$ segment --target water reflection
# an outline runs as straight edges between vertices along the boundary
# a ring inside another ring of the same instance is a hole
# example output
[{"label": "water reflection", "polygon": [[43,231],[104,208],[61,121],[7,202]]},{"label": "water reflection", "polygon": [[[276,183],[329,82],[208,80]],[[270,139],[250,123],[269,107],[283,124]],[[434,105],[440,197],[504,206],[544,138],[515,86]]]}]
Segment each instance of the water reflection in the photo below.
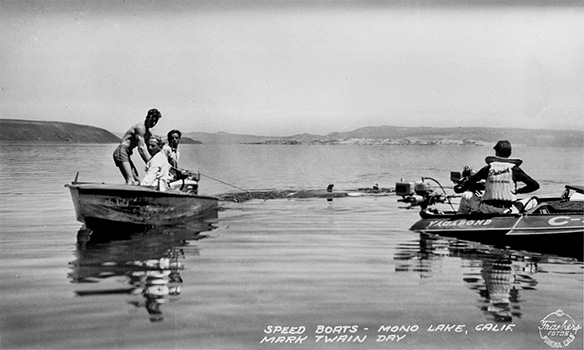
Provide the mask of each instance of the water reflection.
[{"label": "water reflection", "polygon": [[522,291],[535,290],[538,282],[535,277],[538,272],[538,264],[546,262],[574,262],[574,258],[563,258],[536,253],[499,248],[479,243],[422,234],[419,240],[413,240],[398,245],[394,259],[397,272],[413,272],[423,279],[431,278],[438,274],[442,273],[442,266],[446,257],[459,257],[463,271],[463,280],[471,290],[475,290],[480,297],[477,301],[477,306],[489,322],[512,322],[514,318],[522,318],[521,305],[527,301],[522,296]]},{"label": "water reflection", "polygon": [[183,281],[180,273],[184,268],[185,250],[190,254],[198,255],[198,248],[191,246],[192,242],[208,237],[204,232],[214,230],[213,222],[203,221],[185,227],[164,228],[131,233],[111,231],[105,232],[95,232],[82,226],[78,233],[75,255],[76,259],[70,263],[70,270],[68,277],[72,283],[79,284],[80,288],[74,292],[77,296],[84,297],[111,295],[117,294],[130,296],[135,300],[130,300],[129,305],[146,310],[151,322],[159,322],[164,320],[162,307],[165,303],[179,300]]},{"label": "water reflection", "polygon": [[512,322],[514,317],[521,318],[522,314],[520,305],[525,301],[520,298],[520,290],[524,290],[528,289],[535,290],[535,287],[538,283],[536,279],[523,271],[532,271],[528,273],[535,273],[537,269],[534,262],[523,262],[513,261],[508,257],[496,256],[481,256],[471,260],[463,260],[463,266],[470,262],[480,262],[480,278],[477,277],[476,269],[469,266],[465,270],[463,279],[471,290],[475,290],[481,297],[479,301],[478,306],[489,321],[502,322]]},{"label": "water reflection", "polygon": [[396,272],[413,272],[417,273],[419,277],[424,279],[431,278],[436,274],[440,274],[442,270],[443,256],[448,256],[448,251],[444,252],[444,246],[439,243],[423,239],[425,240],[413,240],[409,242],[398,244],[394,258],[395,262],[395,268]]}]

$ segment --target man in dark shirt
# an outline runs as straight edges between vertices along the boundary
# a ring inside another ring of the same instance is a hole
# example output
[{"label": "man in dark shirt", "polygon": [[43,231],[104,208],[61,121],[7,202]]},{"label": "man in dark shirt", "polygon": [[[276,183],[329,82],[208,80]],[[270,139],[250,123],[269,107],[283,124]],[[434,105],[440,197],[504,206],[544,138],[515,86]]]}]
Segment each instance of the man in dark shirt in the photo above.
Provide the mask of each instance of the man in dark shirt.
[{"label": "man in dark shirt", "polygon": [[[522,164],[522,160],[508,158],[511,154],[511,144],[507,141],[499,141],[495,146],[495,156],[488,156],[485,160],[488,165],[484,167],[462,184],[455,186],[455,192],[460,193],[465,191],[481,180],[486,180],[485,187],[485,192],[477,211],[481,213],[506,213],[511,212],[511,207],[517,202],[516,194],[530,193],[539,189],[539,184],[522,170],[519,166]],[[521,182],[526,185],[517,189],[517,182]],[[519,203],[517,203],[520,210],[523,206]]]}]

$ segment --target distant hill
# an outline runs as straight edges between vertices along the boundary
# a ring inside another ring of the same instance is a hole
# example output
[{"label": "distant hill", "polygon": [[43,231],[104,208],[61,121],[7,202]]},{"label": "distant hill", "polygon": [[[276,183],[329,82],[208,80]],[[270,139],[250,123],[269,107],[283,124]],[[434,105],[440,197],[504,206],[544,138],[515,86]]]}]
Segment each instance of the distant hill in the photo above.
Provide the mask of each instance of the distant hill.
[{"label": "distant hill", "polygon": [[196,140],[191,139],[193,138],[185,137],[181,137],[180,144],[200,144],[203,142]]},{"label": "distant hill", "polygon": [[464,144],[480,144],[484,143],[491,144],[499,140],[506,139],[515,144],[538,146],[584,146],[584,131],[572,130],[552,130],[507,128],[488,128],[484,127],[448,128],[416,127],[418,128],[405,127],[379,126],[360,128],[350,132],[342,133],[331,133],[326,136],[332,139],[369,138],[398,140],[423,143],[423,142],[436,143],[460,142]]},{"label": "distant hill", "polygon": [[258,143],[281,138],[265,136],[249,135],[233,134],[222,132],[213,133],[195,132],[189,133],[183,133],[183,138],[188,137],[192,139],[197,140],[204,144],[235,144],[254,143]]},{"label": "distant hill", "polygon": [[[201,144],[202,142],[198,140],[195,140],[191,138],[184,135],[183,136],[182,134],[180,143],[183,144]],[[124,135],[124,133],[113,133],[121,139]],[[164,142],[167,143],[166,136],[160,135],[163,139]]]},{"label": "distant hill", "polygon": [[237,143],[260,144],[327,144],[394,145],[490,145],[501,139],[506,139],[515,144],[519,144],[535,146],[555,146],[584,147],[584,131],[574,130],[554,130],[469,127],[451,128],[411,127],[378,126],[374,127],[364,127],[348,132],[335,132],[324,135],[300,134],[283,137],[276,137],[230,134],[222,132],[212,133],[193,132],[184,134],[203,143]]},{"label": "distant hill", "polygon": [[[300,134],[283,137],[231,134],[223,132],[211,133],[194,132],[188,133],[183,133],[181,144],[266,144],[307,144],[311,145],[318,144],[336,145],[345,144],[370,145],[493,145],[497,140],[506,139],[517,145],[540,146],[557,146],[584,147],[584,131],[576,130],[548,130],[534,129],[469,127],[449,128],[375,126],[361,128],[347,132],[333,132],[325,135]],[[64,142],[95,143],[119,143],[121,138],[106,130],[92,126],[61,122],[47,121],[33,121],[9,119],[0,119],[0,141]]]},{"label": "distant hill", "polygon": [[37,121],[10,119],[0,119],[0,141],[17,141],[40,142],[60,142],[83,143],[119,143],[121,139],[107,130],[91,126],[63,122],[49,121]]}]

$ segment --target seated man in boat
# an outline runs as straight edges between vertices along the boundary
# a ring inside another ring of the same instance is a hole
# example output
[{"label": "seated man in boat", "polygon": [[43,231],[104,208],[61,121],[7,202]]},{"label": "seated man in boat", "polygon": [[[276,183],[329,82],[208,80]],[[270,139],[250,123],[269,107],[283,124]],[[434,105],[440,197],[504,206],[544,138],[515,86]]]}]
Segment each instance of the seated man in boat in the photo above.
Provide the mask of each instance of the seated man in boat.
[{"label": "seated man in boat", "polygon": [[167,143],[163,145],[162,151],[165,155],[171,167],[170,172],[171,181],[175,181],[181,179],[181,169],[178,168],[178,161],[180,156],[180,152],[178,150],[178,146],[181,140],[182,134],[179,130],[174,129],[169,131],[167,135]]},{"label": "seated man in boat", "polygon": [[[472,186],[482,180],[486,180],[485,187],[485,191],[480,204],[476,211],[480,213],[506,213],[522,211],[525,204],[517,202],[516,195],[535,191],[539,189],[539,184],[522,170],[519,166],[522,164],[522,160],[509,158],[512,151],[511,144],[507,141],[499,141],[495,146],[495,156],[488,156],[485,160],[488,165],[479,170],[476,174],[472,175],[465,183],[455,186],[455,192],[460,193],[468,190]],[[517,189],[517,182],[523,182],[525,186]]]},{"label": "seated man in boat", "polygon": [[197,193],[198,184],[197,184],[200,178],[200,174],[195,171],[195,172],[184,169],[178,168],[178,162],[180,155],[178,148],[182,135],[181,131],[174,129],[167,133],[167,144],[164,144],[162,151],[166,157],[171,167],[169,173],[170,177],[169,182],[169,188],[178,189],[192,193]]},{"label": "seated man in boat", "polygon": [[167,144],[164,144],[162,150],[167,158],[170,165],[174,168],[178,168],[178,162],[180,154],[178,150],[178,146],[180,142],[182,134],[179,130],[174,129],[169,131],[167,135]]},{"label": "seated man in boat", "polygon": [[165,155],[161,150],[163,146],[163,142],[160,136],[153,135],[148,139],[147,148],[151,157],[146,166],[146,173],[139,185],[150,187],[164,192],[168,187],[170,165]]},{"label": "seated man in boat", "polygon": [[[459,214],[468,214],[472,212],[477,210],[481,202],[482,195],[485,188],[484,180],[482,180],[477,183],[470,184],[468,189],[462,192],[460,203],[457,212]],[[465,166],[461,174],[461,178],[455,181],[457,185],[454,187],[464,184],[470,177],[477,173],[471,167]]]},{"label": "seated man in boat", "polygon": [[139,183],[139,178],[138,173],[131,159],[133,149],[137,147],[140,155],[146,164],[151,159],[146,144],[146,142],[150,136],[150,129],[155,126],[161,117],[161,113],[156,109],[150,109],[143,123],[139,123],[131,127],[124,135],[120,144],[116,149],[113,154],[114,161],[116,165],[120,170],[127,184],[133,185]]}]

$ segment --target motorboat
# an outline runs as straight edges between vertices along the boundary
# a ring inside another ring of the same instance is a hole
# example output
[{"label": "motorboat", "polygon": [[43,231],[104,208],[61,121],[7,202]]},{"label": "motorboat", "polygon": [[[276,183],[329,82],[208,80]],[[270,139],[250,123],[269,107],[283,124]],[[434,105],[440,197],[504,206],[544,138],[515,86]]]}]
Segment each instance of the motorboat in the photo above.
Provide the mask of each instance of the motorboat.
[{"label": "motorboat", "polygon": [[189,220],[204,216],[218,207],[218,199],[213,197],[199,195],[197,182],[192,175],[187,173],[180,179],[170,184],[169,190],[163,191],[147,187],[123,184],[112,184],[92,182],[78,182],[78,175],[72,183],[64,185],[70,189],[77,220],[89,227],[100,227],[113,224],[122,224],[136,226],[168,226],[181,224]]},{"label": "motorboat", "polygon": [[478,213],[460,214],[453,211],[440,211],[427,208],[420,210],[421,219],[410,228],[414,231],[428,233],[437,233],[452,232],[467,233],[484,232],[499,233],[512,236],[527,235],[539,235],[579,233],[584,233],[584,201],[571,200],[573,193],[584,194],[584,186],[566,185],[564,193],[559,197],[546,197],[536,198],[538,205],[521,213],[495,214],[482,214]]},{"label": "motorboat", "polygon": [[[443,193],[430,190],[426,182],[423,186],[419,183],[411,185],[416,189],[412,191],[403,188],[404,183],[397,183],[396,188],[396,193],[402,195],[402,201],[411,203],[410,207],[419,206],[421,219],[411,226],[409,230],[425,234],[431,234],[487,243],[505,244],[527,249],[531,247],[541,248],[570,247],[582,253],[584,232],[584,186],[576,185],[566,185],[561,195],[553,197],[530,197],[525,202],[533,201],[533,206],[517,213],[495,214],[471,213],[458,213],[451,201],[457,195],[448,195],[441,186]],[[451,210],[440,210],[438,206],[448,204]]]}]

